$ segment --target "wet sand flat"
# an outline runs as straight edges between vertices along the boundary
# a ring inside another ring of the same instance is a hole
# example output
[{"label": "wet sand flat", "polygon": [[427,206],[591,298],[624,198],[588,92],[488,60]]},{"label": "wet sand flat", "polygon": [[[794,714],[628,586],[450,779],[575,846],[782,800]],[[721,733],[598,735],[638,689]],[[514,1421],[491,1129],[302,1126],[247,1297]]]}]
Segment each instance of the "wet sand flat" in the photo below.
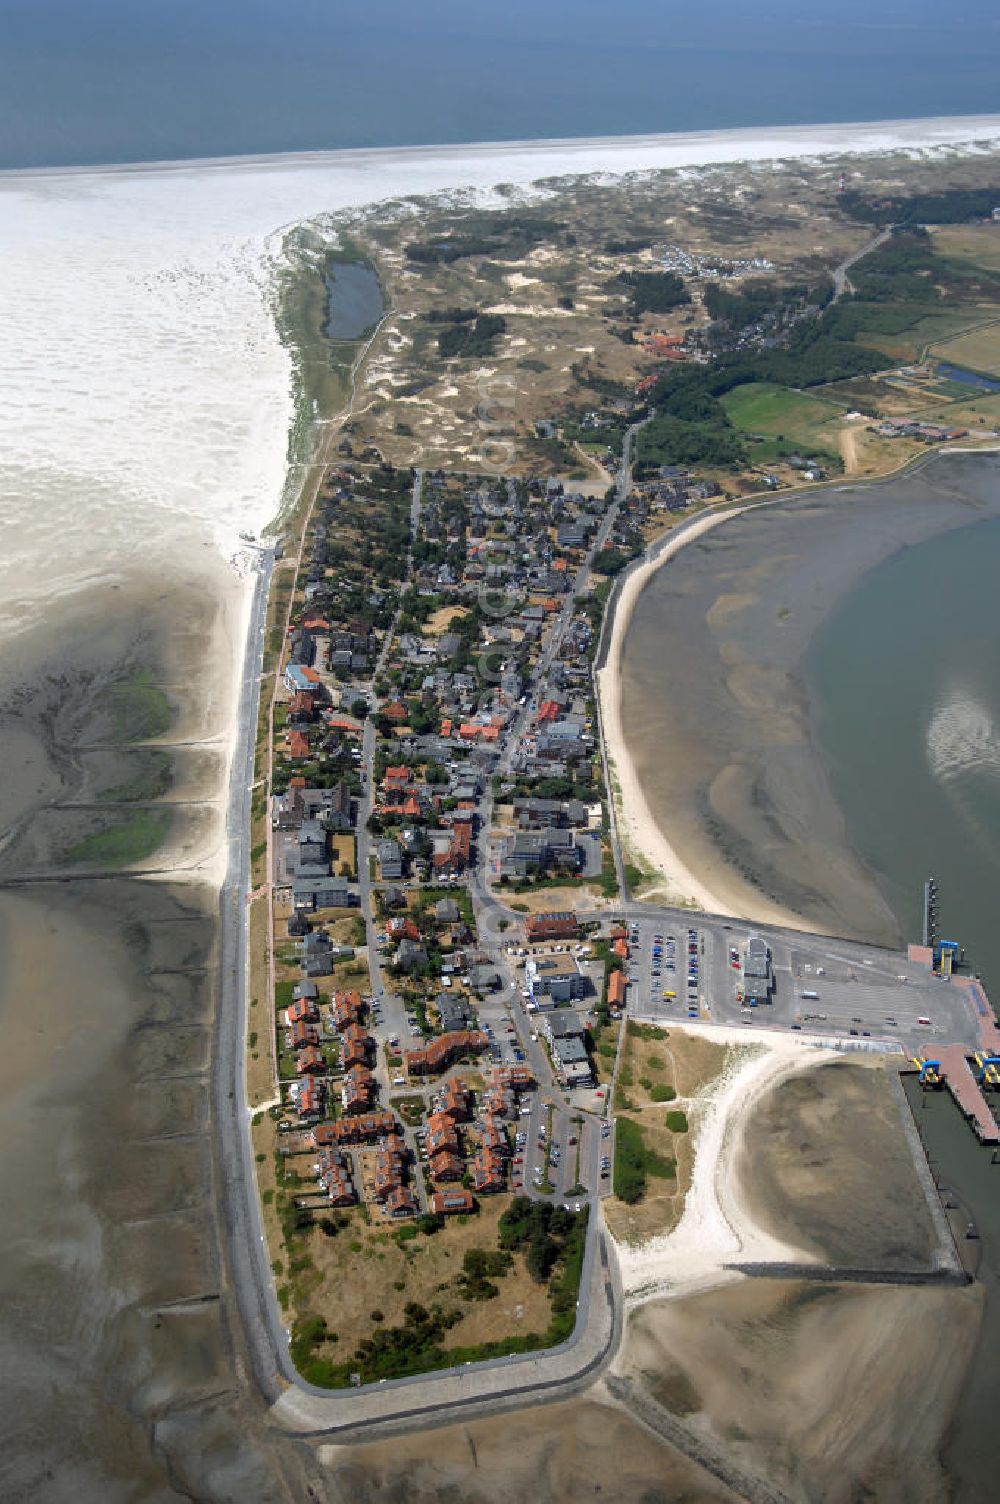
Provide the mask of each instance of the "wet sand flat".
[{"label": "wet sand flat", "polygon": [[321,1453],[337,1504],[476,1504],[575,1504],[581,1500],[613,1501],[617,1504],[703,1504],[737,1498],[721,1483],[619,1411],[585,1397],[575,1402],[545,1406],[402,1439],[346,1449],[324,1448]]},{"label": "wet sand flat", "polygon": [[799,916],[812,928],[888,944],[899,941],[898,926],[875,881],[853,850],[813,737],[813,708],[801,666],[816,630],[863,574],[902,548],[996,514],[1000,503],[1000,464],[995,456],[940,455],[888,482],[831,488],[733,517],[688,545],[651,577],[634,608],[621,658],[621,705],[628,750],[655,822],[686,866],[736,911],[752,918],[773,916],[775,906]]},{"label": "wet sand flat", "polygon": [[860,1499],[878,1500],[878,1504],[944,1504],[951,1491],[938,1458],[980,1324],[981,1292],[976,1288],[926,1289],[822,1285],[755,1279],[686,1300],[647,1305],[633,1319],[626,1369],[658,1402],[747,1473],[765,1480],[798,1504],[843,1504]]},{"label": "wet sand flat", "polygon": [[[100,814],[107,789],[122,791],[104,816],[111,824],[132,818],[129,784],[148,780],[150,760],[139,744],[155,743],[157,775],[184,813],[194,858],[213,846],[217,816],[204,797],[218,798],[224,761],[215,740],[230,701],[218,683],[229,667],[223,654],[204,664],[221,602],[193,579],[131,580],[130,588],[67,599],[52,630],[0,659],[0,755],[7,770],[0,833],[0,1196],[4,1209],[0,1242],[0,1497],[54,1504],[67,1500],[274,1499],[301,1494],[299,1453],[273,1441],[246,1373],[218,1228],[209,1078],[217,978],[217,895],[196,863],[190,880],[177,866],[177,845],[153,852],[149,862],[166,880],[142,881],[106,864],[66,861],[66,848],[78,837],[80,808]],[[45,881],[27,881],[31,858],[47,869]],[[176,739],[186,744],[175,769]]]},{"label": "wet sand flat", "polygon": [[869,1065],[839,1061],[780,1083],[758,1106],[743,1142],[736,1168],[754,1217],[777,1237],[792,1239],[821,1262],[855,1268],[912,1271],[931,1269],[937,1241],[908,1143],[902,1131],[899,1107],[885,1071],[877,1061]]}]

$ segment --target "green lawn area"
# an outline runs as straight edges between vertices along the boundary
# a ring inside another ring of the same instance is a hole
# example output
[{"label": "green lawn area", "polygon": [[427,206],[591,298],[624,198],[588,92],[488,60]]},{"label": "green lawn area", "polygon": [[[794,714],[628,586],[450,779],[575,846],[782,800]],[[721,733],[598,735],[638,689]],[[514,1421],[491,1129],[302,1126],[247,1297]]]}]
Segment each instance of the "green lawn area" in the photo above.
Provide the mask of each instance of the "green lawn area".
[{"label": "green lawn area", "polygon": [[789,437],[796,432],[812,432],[839,414],[843,410],[832,403],[797,391],[767,383],[750,383],[735,388],[721,398],[730,420],[735,426],[745,432]]},{"label": "green lawn area", "polygon": [[732,424],[750,439],[750,452],[755,461],[775,460],[789,454],[837,456],[837,445],[833,424],[845,408],[830,401],[769,383],[750,383],[735,388],[720,399]]},{"label": "green lawn area", "polygon": [[673,1158],[662,1156],[647,1146],[641,1125],[628,1118],[617,1116],[615,1120],[615,1149],[613,1167],[613,1188],[615,1196],[631,1206],[643,1198],[649,1176],[672,1180],[676,1178],[676,1163]]},{"label": "green lawn area", "polygon": [[922,358],[936,345],[991,324],[998,318],[998,310],[992,304],[961,304],[946,310],[926,312],[897,333],[881,333],[876,330],[858,333],[858,342],[884,353],[889,360],[910,363]]}]

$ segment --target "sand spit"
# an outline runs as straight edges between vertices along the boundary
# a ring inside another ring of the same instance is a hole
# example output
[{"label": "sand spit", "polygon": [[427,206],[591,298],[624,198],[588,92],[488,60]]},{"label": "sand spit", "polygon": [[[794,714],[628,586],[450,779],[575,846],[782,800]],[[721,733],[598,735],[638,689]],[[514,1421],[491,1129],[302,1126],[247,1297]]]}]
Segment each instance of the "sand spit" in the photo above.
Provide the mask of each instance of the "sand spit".
[{"label": "sand spit", "polygon": [[745,1131],[761,1100],[780,1082],[836,1058],[836,1052],[809,1047],[801,1042],[776,1036],[748,1047],[745,1036],[737,1030],[703,1030],[693,1026],[690,1032],[739,1047],[732,1063],[710,1089],[700,1111],[691,1184],[680,1221],[672,1232],[637,1247],[619,1246],[621,1274],[627,1304],[633,1307],[664,1295],[680,1298],[742,1277],[723,1267],[731,1262],[815,1262],[813,1255],[771,1234],[757,1218],[735,1167]]}]

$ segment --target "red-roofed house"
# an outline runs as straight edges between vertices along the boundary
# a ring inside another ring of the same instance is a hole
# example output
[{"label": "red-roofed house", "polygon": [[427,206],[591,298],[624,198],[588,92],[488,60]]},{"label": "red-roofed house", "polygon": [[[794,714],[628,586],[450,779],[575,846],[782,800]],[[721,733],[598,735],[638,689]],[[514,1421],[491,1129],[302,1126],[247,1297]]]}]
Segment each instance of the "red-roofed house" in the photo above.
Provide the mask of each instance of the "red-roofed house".
[{"label": "red-roofed house", "polygon": [[469,1172],[473,1187],[479,1193],[493,1193],[502,1191],[505,1187],[505,1177],[503,1161],[499,1157],[484,1150],[481,1154],[472,1160],[469,1167]]},{"label": "red-roofed house", "polygon": [[386,926],[386,933],[389,938],[397,941],[406,938],[416,941],[420,940],[420,932],[418,927],[411,917],[395,916],[389,919]]},{"label": "red-roofed house", "polygon": [[401,1186],[395,1189],[386,1197],[385,1204],[387,1213],[394,1218],[402,1218],[416,1215],[419,1207],[412,1193],[408,1188]]},{"label": "red-roofed house", "polygon": [[347,1070],[341,1093],[342,1104],[345,1114],[358,1114],[366,1112],[370,1109],[374,1090],[374,1082],[372,1073],[366,1066],[356,1065]]},{"label": "red-roofed house", "polygon": [[308,1047],[318,1045],[319,1041],[318,1031],[315,1025],[307,1022],[294,1022],[290,1028],[291,1046],[294,1051],[298,1051]]},{"label": "red-roofed house", "polygon": [[437,1215],[446,1215],[472,1212],[474,1208],[474,1200],[471,1192],[465,1189],[453,1189],[448,1191],[434,1193],[430,1198],[430,1207],[432,1212]]},{"label": "red-roofed house", "polygon": [[617,970],[610,974],[608,989],[608,1005],[615,1008],[625,1007],[627,986],[624,972]]},{"label": "red-roofed house", "polygon": [[371,1037],[360,1024],[352,1023],[345,1028],[341,1036],[343,1062],[346,1068],[356,1065],[365,1065],[374,1042]]},{"label": "red-roofed house", "polygon": [[[398,1126],[394,1115],[389,1112],[373,1112],[356,1117],[320,1124],[314,1128],[312,1136],[314,1146],[318,1148],[343,1144],[373,1143],[387,1134],[395,1133]],[[301,1111],[301,1098],[300,1094],[300,1115]]]},{"label": "red-roofed house", "polygon": [[455,1121],[466,1121],[471,1114],[471,1093],[462,1081],[456,1078],[445,1082],[441,1095],[439,1111],[440,1115],[445,1115]]},{"label": "red-roofed house", "polygon": [[[322,1084],[309,1079],[303,1082],[297,1098],[297,1109],[299,1117],[302,1121],[313,1122],[322,1117],[324,1112],[325,1092]],[[314,1131],[314,1143],[316,1133],[318,1129]]]},{"label": "red-roofed house", "polygon": [[315,712],[315,697],[309,693],[299,691],[292,695],[288,708],[289,717],[312,720]]},{"label": "red-roofed house", "polygon": [[426,1151],[429,1157],[433,1158],[436,1154],[445,1153],[457,1155],[459,1147],[458,1135],[448,1119],[448,1127],[438,1129],[428,1129],[425,1142]]},{"label": "red-roofed house", "polygon": [[452,1182],[461,1180],[464,1173],[464,1167],[463,1162],[457,1154],[446,1151],[441,1151],[432,1156],[430,1163],[430,1174],[432,1179],[437,1182]]},{"label": "red-roofed house", "polygon": [[314,1023],[318,1021],[319,1015],[318,1005],[315,999],[299,998],[294,1000],[285,1011],[285,1025],[290,1027],[297,1023]]},{"label": "red-roofed house", "polygon": [[412,1075],[437,1074],[444,1070],[456,1056],[464,1054],[480,1054],[488,1048],[489,1040],[483,1031],[458,1030],[443,1034],[433,1040],[425,1047],[405,1052],[406,1071]]},{"label": "red-roofed house", "polygon": [[322,1052],[316,1045],[310,1045],[298,1052],[296,1058],[296,1071],[298,1075],[311,1074],[324,1074],[326,1070],[326,1063]]},{"label": "red-roofed house", "polygon": [[467,820],[453,824],[449,845],[445,851],[434,853],[433,864],[436,871],[441,872],[461,873],[465,871],[471,862],[471,850],[472,834],[471,825]]},{"label": "red-roofed house", "polygon": [[327,1193],[332,1205],[343,1206],[352,1204],[355,1199],[355,1192],[350,1170],[350,1163],[347,1156],[342,1151],[335,1149],[326,1149],[321,1152],[317,1166],[319,1183]]},{"label": "red-roofed house", "polygon": [[579,933],[579,924],[575,913],[568,911],[545,911],[529,916],[525,922],[526,939],[534,943],[545,940],[575,938]]},{"label": "red-roofed house", "polygon": [[335,1026],[338,1031],[342,1031],[350,1025],[358,1023],[361,1017],[362,1007],[360,994],[356,992],[339,992],[334,995],[332,1006],[332,1013]]}]

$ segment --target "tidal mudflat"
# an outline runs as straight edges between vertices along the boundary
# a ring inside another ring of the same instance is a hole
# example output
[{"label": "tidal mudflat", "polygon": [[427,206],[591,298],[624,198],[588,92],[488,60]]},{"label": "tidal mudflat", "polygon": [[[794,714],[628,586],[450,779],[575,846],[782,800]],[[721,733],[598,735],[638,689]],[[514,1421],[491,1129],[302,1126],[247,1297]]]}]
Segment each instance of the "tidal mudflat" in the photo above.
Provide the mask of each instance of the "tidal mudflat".
[{"label": "tidal mudflat", "polygon": [[217,895],[211,881],[219,819],[215,803],[227,758],[219,740],[230,698],[203,665],[206,642],[217,645],[219,672],[232,669],[217,637],[228,590],[221,560],[214,579],[134,578],[118,589],[67,598],[52,625],[2,657],[0,752],[5,769],[0,876],[0,1007],[4,1044],[0,1064],[0,1186],[5,1212],[0,1237],[0,1378],[5,1398],[0,1429],[0,1494],[9,1499],[227,1498],[280,1496],[266,1432],[254,1425],[253,1392],[243,1384],[239,1329],[229,1307],[216,1207],[208,1085],[216,986]]},{"label": "tidal mudflat", "polygon": [[[812,928],[887,944],[901,940],[899,925],[873,875],[860,859],[835,799],[817,741],[803,663],[816,631],[855,584],[881,561],[914,544],[999,514],[1000,464],[995,456],[937,455],[907,474],[876,484],[832,487],[732,517],[680,550],[647,584],[635,605],[621,656],[621,708],[628,753],[657,827],[685,865],[732,911],[759,918],[780,911]],[[864,731],[877,746],[878,725]]]}]

